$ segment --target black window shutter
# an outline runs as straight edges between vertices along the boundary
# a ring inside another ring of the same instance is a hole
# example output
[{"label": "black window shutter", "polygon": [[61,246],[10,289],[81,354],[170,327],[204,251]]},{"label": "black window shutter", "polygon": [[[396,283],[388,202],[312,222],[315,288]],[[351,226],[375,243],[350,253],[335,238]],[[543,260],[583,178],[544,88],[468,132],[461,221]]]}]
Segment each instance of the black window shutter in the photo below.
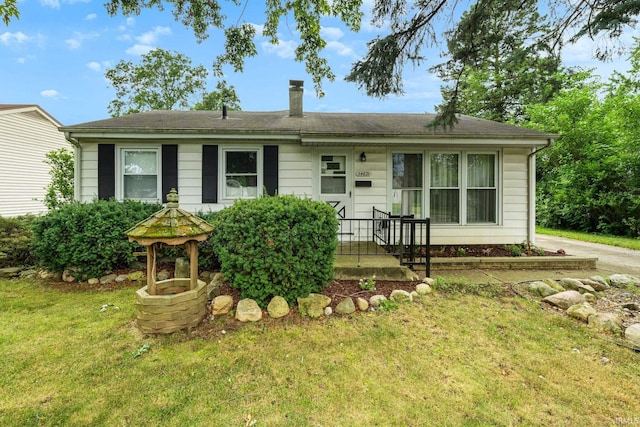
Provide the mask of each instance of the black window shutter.
[{"label": "black window shutter", "polygon": [[268,195],[272,196],[276,195],[278,188],[278,146],[264,146],[263,167],[263,184]]},{"label": "black window shutter", "polygon": [[172,188],[178,190],[178,145],[162,144],[162,202],[167,204],[166,196]]},{"label": "black window shutter", "polygon": [[217,203],[218,183],[218,145],[203,145],[202,166],[202,203]]},{"label": "black window shutter", "polygon": [[98,199],[105,200],[115,197],[115,144],[98,144]]}]

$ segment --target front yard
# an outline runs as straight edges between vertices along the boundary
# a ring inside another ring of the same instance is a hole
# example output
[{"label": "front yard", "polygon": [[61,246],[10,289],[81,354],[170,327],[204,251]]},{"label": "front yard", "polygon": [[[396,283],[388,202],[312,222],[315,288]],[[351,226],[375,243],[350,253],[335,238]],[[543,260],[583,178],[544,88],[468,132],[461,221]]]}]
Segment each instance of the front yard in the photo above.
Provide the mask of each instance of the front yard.
[{"label": "front yard", "polygon": [[473,295],[436,293],[396,310],[314,320],[291,317],[240,325],[230,318],[218,319],[198,328],[209,333],[179,333],[164,337],[143,337],[134,325],[134,288],[128,287],[103,291],[66,291],[61,287],[25,281],[0,281],[0,425],[117,425],[331,426],[482,425],[606,425],[640,423],[637,400],[640,393],[640,354],[616,345],[612,339],[573,320],[540,309],[538,303],[505,292],[491,297]]}]

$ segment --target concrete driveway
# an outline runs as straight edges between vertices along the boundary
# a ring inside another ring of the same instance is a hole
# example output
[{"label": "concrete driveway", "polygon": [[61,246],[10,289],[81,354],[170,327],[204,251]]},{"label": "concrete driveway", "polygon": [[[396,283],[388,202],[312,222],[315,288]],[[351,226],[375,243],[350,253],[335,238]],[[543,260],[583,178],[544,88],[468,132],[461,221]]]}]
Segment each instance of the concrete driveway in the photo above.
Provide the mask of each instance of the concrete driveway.
[{"label": "concrete driveway", "polygon": [[601,244],[584,242],[565,238],[545,235],[536,235],[536,246],[552,251],[563,249],[568,255],[594,257],[598,258],[597,267],[604,275],[609,275],[619,273],[629,274],[640,277],[640,251]]}]

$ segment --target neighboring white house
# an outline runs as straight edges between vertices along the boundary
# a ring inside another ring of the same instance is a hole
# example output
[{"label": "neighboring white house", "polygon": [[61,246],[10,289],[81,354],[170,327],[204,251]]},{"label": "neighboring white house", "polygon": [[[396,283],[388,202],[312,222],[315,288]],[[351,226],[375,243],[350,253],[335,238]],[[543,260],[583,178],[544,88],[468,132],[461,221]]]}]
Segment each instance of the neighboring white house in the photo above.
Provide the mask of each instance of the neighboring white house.
[{"label": "neighboring white house", "polygon": [[222,209],[236,199],[256,197],[264,192],[296,195],[330,202],[343,218],[371,218],[372,207],[395,214],[412,214],[419,218],[430,217],[432,224],[431,244],[512,244],[535,239],[535,152],[552,144],[555,135],[464,116],[452,130],[426,128],[433,115],[425,114],[318,113],[302,112],[302,88],[295,84],[290,89],[290,107],[288,111],[262,112],[233,111],[228,114],[210,111],[153,111],[69,126],[60,129],[76,148],[76,199],[87,202],[97,198],[134,199],[160,201],[172,186],[179,190],[181,207],[196,212]]},{"label": "neighboring white house", "polygon": [[72,149],[69,144],[58,130],[60,123],[38,105],[0,104],[0,216],[11,217],[27,214],[39,214],[47,211],[43,203],[47,187],[52,179],[49,173],[50,167],[44,162],[46,154],[53,150],[64,148]]}]

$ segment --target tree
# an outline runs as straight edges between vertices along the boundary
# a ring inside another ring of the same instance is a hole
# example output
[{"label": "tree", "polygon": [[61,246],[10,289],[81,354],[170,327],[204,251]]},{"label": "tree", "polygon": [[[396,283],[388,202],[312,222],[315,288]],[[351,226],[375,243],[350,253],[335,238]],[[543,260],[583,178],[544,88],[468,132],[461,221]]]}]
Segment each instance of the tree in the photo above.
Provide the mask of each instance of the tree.
[{"label": "tree", "polygon": [[[378,0],[373,7],[373,22],[380,26],[387,25],[391,33],[373,39],[368,45],[368,51],[364,58],[354,64],[346,79],[355,83],[369,95],[377,97],[403,93],[402,78],[403,67],[407,64],[420,65],[425,59],[422,53],[424,48],[436,46],[440,42],[441,26],[454,21],[459,5],[467,3],[454,0],[416,0],[411,10],[407,10],[406,0]],[[593,38],[600,35],[612,38],[618,37],[626,26],[634,26],[640,10],[640,2],[636,0],[595,0],[591,1],[555,0],[539,1],[539,6],[551,11],[550,23],[547,31],[542,31],[535,39],[554,48],[561,46],[564,39],[576,40],[584,35]],[[465,18],[468,22],[467,31],[475,35],[492,35],[492,26],[485,26],[482,17],[486,10],[500,10],[505,2],[501,0],[478,0]],[[438,109],[438,115],[435,124],[450,127],[456,124],[457,94],[455,90],[451,95]],[[482,44],[472,44],[466,51],[466,55],[460,59],[464,69],[459,72],[460,77],[465,69],[478,70],[481,63]],[[607,57],[613,53],[614,48],[605,46],[596,53],[602,58]],[[502,15],[501,20],[508,20],[508,15]],[[454,75],[453,86],[459,85]],[[573,35],[569,32],[577,28]]]},{"label": "tree", "polygon": [[72,152],[64,148],[61,148],[47,153],[44,162],[50,166],[49,174],[51,175],[51,182],[46,188],[45,198],[43,202],[49,210],[56,210],[69,203],[73,202],[74,196],[74,156]]},{"label": "tree", "polygon": [[0,4],[0,16],[7,27],[13,17],[17,19],[19,18],[19,11],[17,7],[17,0],[4,0],[3,4]]},{"label": "tree", "polygon": [[202,101],[196,103],[193,109],[196,110],[221,110],[224,105],[230,110],[241,110],[240,104],[240,100],[235,91],[234,86],[227,87],[226,81],[222,80],[217,83],[216,88],[217,90],[204,95]]},{"label": "tree", "polygon": [[[531,118],[527,126],[561,135],[554,145],[538,155],[537,168],[537,200],[538,222],[545,226],[636,237],[640,236],[640,153],[638,142],[640,131],[640,92],[620,82],[625,81],[637,86],[640,82],[633,77],[633,71],[623,79],[621,75],[611,79],[607,85],[603,85],[588,72],[577,73],[569,78],[565,88],[555,97],[547,103],[528,106],[527,111]],[[637,47],[634,56],[640,59]]]},{"label": "tree", "polygon": [[[475,5],[463,14],[456,28],[446,33],[449,61],[431,68],[441,79],[454,84],[441,87],[444,104],[454,107],[455,112],[502,122],[521,122],[527,120],[524,116],[524,105],[547,102],[559,89],[563,78],[559,73],[562,69],[559,53],[544,40],[535,41],[536,34],[550,31],[544,17],[539,15],[537,8],[537,0],[510,0],[501,2],[499,9],[495,3],[476,10],[480,5]],[[470,51],[474,51],[476,62],[472,68],[465,63]],[[479,33],[472,31],[479,18],[486,32]]]},{"label": "tree", "polygon": [[207,70],[202,64],[192,68],[190,59],[182,54],[161,49],[155,49],[142,56],[142,61],[138,66],[129,61],[121,61],[113,68],[107,70],[105,75],[116,90],[116,98],[109,103],[108,110],[112,116],[116,116],[150,110],[160,110],[185,109],[189,108],[193,97],[204,93],[206,85]]}]

